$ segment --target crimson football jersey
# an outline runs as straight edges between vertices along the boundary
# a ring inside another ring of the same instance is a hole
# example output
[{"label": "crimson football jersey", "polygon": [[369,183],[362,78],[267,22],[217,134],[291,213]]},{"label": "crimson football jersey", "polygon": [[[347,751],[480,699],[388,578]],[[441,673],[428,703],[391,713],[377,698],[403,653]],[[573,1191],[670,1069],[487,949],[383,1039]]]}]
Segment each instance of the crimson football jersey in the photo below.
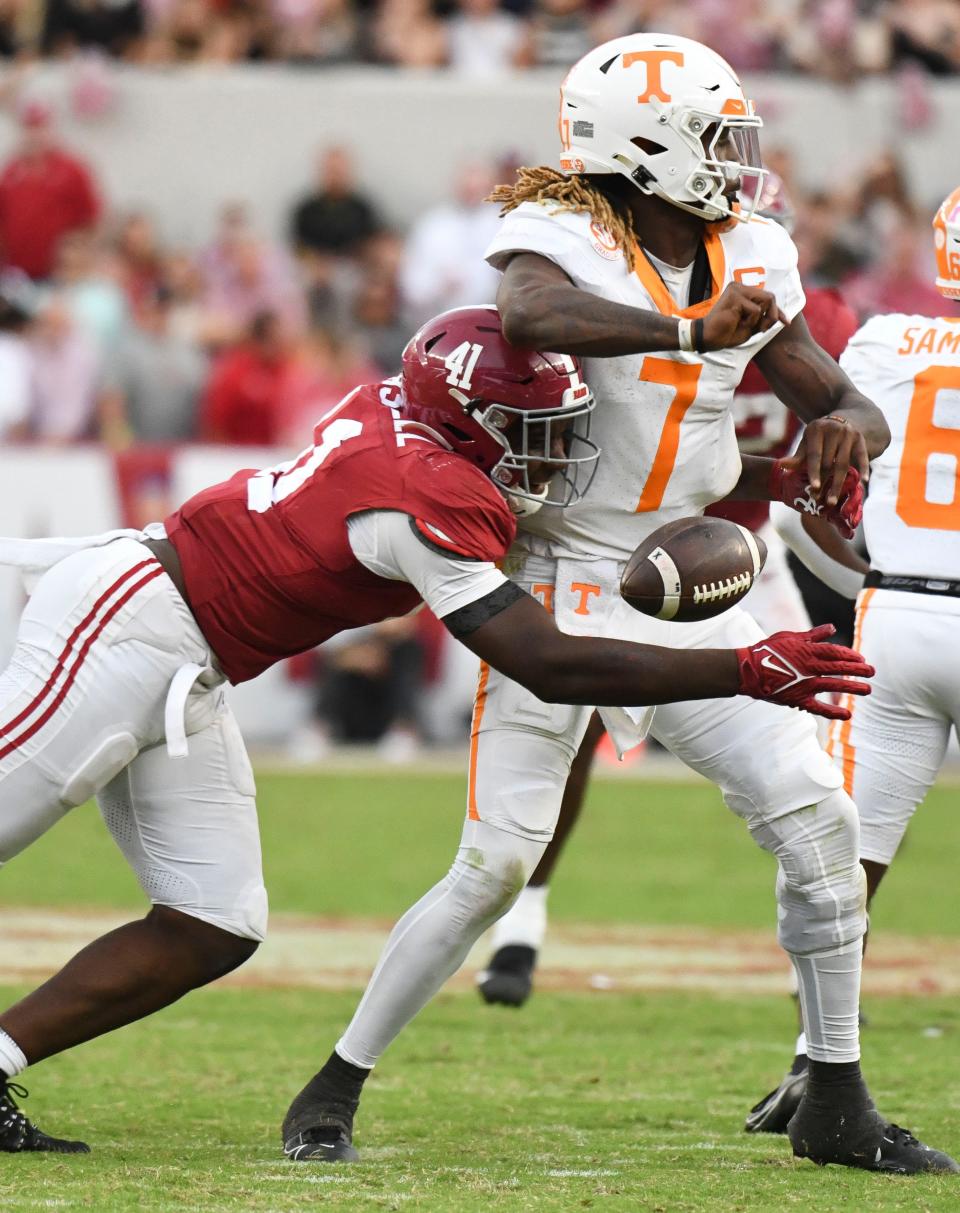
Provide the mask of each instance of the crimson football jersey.
[{"label": "crimson football jersey", "polygon": [[357,560],[348,541],[347,521],[351,515],[367,510],[395,510],[409,514],[429,544],[449,551],[451,557],[495,562],[505,554],[515,535],[515,520],[505,500],[487,476],[463,457],[403,429],[399,406],[402,391],[397,380],[357,388],[316,425],[313,444],[294,459],[263,471],[245,470],[191,498],[164,523],[180,559],[188,603],[230,682],[247,681],[279,660],[318,645],[340,631],[408,613],[421,600],[412,585],[376,576]]},{"label": "crimson football jersey", "polygon": [[[756,364],[751,361],[734,396],[733,409],[738,445],[743,453],[773,458],[784,457],[792,448],[803,424],[773,393]],[[856,315],[835,290],[826,288],[806,289],[806,303],[803,314],[813,339],[837,361],[858,326]],[[759,530],[769,518],[770,503],[762,501],[737,501],[714,504],[705,511],[709,515],[728,519],[755,531]]]}]

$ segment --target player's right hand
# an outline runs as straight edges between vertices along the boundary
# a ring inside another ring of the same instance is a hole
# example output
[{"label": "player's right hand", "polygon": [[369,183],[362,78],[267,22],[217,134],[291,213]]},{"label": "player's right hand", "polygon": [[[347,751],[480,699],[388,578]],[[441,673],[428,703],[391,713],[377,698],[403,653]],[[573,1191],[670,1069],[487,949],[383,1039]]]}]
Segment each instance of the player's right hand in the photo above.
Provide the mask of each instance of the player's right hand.
[{"label": "player's right hand", "polygon": [[740,683],[739,693],[758,699],[798,708],[829,719],[846,720],[852,715],[847,708],[818,700],[817,694],[838,692],[855,695],[868,695],[871,690],[869,684],[858,679],[873,677],[875,670],[858,652],[844,646],[820,643],[836,632],[832,624],[825,624],[804,633],[783,631],[745,648],[737,650]]},{"label": "player's right hand", "polygon": [[768,488],[771,500],[780,501],[801,513],[828,521],[845,540],[852,540],[863,517],[864,495],[863,483],[856,467],[848,466],[833,503],[822,501],[823,490],[816,494],[811,484],[803,457],[796,455],[788,458],[773,460]]},{"label": "player's right hand", "polygon": [[786,316],[780,311],[773,293],[758,288],[730,282],[726,287],[713,307],[704,318],[702,343],[704,350],[715,350],[738,346],[755,334],[766,331],[778,323],[789,324]]}]

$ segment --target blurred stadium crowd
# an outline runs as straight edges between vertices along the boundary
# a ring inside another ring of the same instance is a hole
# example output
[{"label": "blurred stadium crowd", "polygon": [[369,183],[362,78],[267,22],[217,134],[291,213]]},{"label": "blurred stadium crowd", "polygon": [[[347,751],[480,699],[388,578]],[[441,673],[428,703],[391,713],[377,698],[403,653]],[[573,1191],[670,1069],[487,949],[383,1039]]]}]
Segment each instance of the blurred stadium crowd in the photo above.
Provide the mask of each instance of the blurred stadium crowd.
[{"label": "blurred stadium crowd", "polygon": [[0,11],[0,51],[4,56],[63,55],[85,48],[144,64],[269,61],[316,65],[364,62],[409,67],[446,67],[472,75],[533,66],[567,66],[601,41],[633,32],[657,29],[709,43],[739,70],[799,72],[841,81],[913,63],[935,74],[953,73],[960,67],[960,14],[954,0],[45,0],[5,0]]},{"label": "blurred stadium crowd", "polygon": [[[60,142],[50,106],[32,100],[19,108],[20,144],[0,167],[0,301],[0,436],[61,443],[97,439],[117,450],[134,443],[212,442],[245,445],[299,447],[310,433],[313,419],[357,384],[397,372],[404,342],[422,321],[445,308],[494,299],[497,277],[481,257],[498,223],[496,207],[483,201],[495,182],[512,177],[514,163],[464,162],[452,195],[421,215],[407,232],[383,222],[378,199],[360,190],[350,149],[332,144],[317,150],[314,187],[303,197],[290,197],[287,240],[268,238],[242,199],[226,203],[209,243],[197,248],[170,247],[161,236],[161,217],[146,212],[115,214],[89,166]],[[795,181],[789,154],[772,149],[765,159],[787,182],[804,281],[837,288],[862,318],[883,310],[941,315],[946,304],[933,288],[933,251],[929,233],[930,200],[913,196],[894,155],[883,155],[843,189],[809,194]]]},{"label": "blurred stadium crowd", "polygon": [[[483,201],[496,182],[511,179],[515,162],[463,161],[453,190],[402,232],[385,221],[383,199],[362,190],[354,151],[336,143],[317,147],[310,192],[289,197],[285,240],[267,234],[250,204],[239,198],[224,203],[216,229],[202,247],[176,247],[163,239],[164,216],[145,210],[124,214],[112,205],[96,172],[61,136],[53,106],[15,83],[29,68],[14,67],[0,98],[16,117],[17,142],[0,169],[0,441],[95,442],[121,454],[196,442],[299,449],[308,440],[314,420],[355,386],[396,372],[406,339],[424,319],[446,308],[494,299],[497,277],[481,257],[498,223],[496,207]],[[708,41],[742,68],[813,71],[837,78],[841,62],[858,70],[951,71],[960,60],[960,3],[871,4],[834,0],[693,0],[669,5],[621,0],[599,7],[573,0],[536,0],[499,8],[493,0],[464,0],[435,12],[425,0],[383,0],[379,5],[313,0],[51,0],[45,10],[14,0],[3,7],[1,44],[9,57],[93,47],[142,62],[194,59],[282,58],[318,63],[356,59],[487,73],[522,64],[568,64],[600,39],[636,29],[662,26]],[[937,200],[916,195],[894,153],[869,163],[860,177],[816,193],[803,189],[787,151],[766,147],[765,159],[786,182],[805,282],[838,289],[862,319],[881,310],[943,315],[945,302],[935,291],[929,216]],[[436,674],[444,641],[429,619],[398,622],[340,642],[325,654],[316,715],[327,723],[292,744],[302,758],[318,757],[327,737],[367,741],[379,739],[396,759],[411,753],[424,730],[416,689]],[[148,474],[135,524],[157,517],[167,505]],[[86,78],[91,106],[110,71],[103,61]]]}]

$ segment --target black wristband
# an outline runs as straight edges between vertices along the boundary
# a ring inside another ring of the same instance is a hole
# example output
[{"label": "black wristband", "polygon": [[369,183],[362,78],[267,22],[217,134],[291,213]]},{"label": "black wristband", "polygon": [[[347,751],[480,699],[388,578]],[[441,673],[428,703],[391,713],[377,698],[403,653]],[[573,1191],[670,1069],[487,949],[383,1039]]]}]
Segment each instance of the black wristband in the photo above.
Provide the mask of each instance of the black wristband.
[{"label": "black wristband", "polygon": [[475,631],[484,624],[520,599],[526,596],[526,592],[514,583],[507,581],[495,590],[481,598],[444,616],[441,621],[456,639],[462,639]]},{"label": "black wristband", "polygon": [[699,353],[705,352],[704,339],[704,320],[701,318],[693,320],[691,333],[692,341],[695,351]]}]

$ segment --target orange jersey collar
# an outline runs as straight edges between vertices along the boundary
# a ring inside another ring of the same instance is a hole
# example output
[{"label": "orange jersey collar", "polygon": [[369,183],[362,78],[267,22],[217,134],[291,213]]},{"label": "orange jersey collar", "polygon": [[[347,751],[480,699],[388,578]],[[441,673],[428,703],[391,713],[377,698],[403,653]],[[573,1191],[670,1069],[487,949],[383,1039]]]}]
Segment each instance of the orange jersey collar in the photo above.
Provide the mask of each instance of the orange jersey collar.
[{"label": "orange jersey collar", "polygon": [[691,319],[702,317],[710,311],[723,288],[725,277],[725,253],[719,233],[714,230],[708,230],[703,237],[712,278],[710,298],[684,309],[679,309],[661,278],[646,256],[641,245],[637,243],[637,254],[634,271],[661,314]]}]

